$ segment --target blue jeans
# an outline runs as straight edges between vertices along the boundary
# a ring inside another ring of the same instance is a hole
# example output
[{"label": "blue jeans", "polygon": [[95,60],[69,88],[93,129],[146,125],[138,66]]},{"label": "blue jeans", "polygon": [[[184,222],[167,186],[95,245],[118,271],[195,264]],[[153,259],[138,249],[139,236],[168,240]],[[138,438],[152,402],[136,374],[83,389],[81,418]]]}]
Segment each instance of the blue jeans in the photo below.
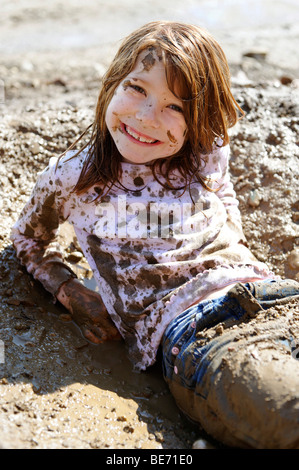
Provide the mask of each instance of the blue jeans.
[{"label": "blue jeans", "polygon": [[[289,312],[290,301],[298,308],[299,284],[293,280],[273,281],[238,284],[222,297],[216,299],[203,301],[189,308],[173,320],[165,331],[162,344],[164,377],[179,407],[188,416],[214,437],[227,444],[240,447],[275,447],[299,445],[299,394],[296,399],[292,395],[293,407],[286,403],[285,408],[289,410],[285,417],[270,416],[271,410],[265,413],[265,403],[271,402],[272,386],[279,390],[279,385],[269,385],[268,370],[273,369],[273,373],[279,382],[279,371],[282,366],[287,374],[285,380],[289,381],[294,389],[299,391],[299,364],[292,355],[292,346],[296,347],[294,334],[299,337],[299,314],[296,322],[293,315],[285,316],[267,312],[270,307],[285,308],[285,315]],[[281,422],[282,432],[292,435],[291,442],[273,434],[270,422],[274,425]],[[268,422],[270,428],[265,432],[262,422]],[[251,414],[258,415],[250,424]]]}]

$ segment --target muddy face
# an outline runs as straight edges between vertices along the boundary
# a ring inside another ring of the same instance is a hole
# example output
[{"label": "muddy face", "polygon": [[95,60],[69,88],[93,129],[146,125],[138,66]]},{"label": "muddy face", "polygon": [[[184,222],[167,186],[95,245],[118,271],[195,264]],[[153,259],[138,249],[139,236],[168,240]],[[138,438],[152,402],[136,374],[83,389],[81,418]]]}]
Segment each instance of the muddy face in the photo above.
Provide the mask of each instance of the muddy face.
[{"label": "muddy face", "polygon": [[169,140],[173,143],[177,143],[177,142],[176,138],[172,135],[170,131],[167,131],[167,136],[168,134]]},{"label": "muddy face", "polygon": [[180,99],[176,97],[168,87],[166,77],[165,68],[154,49],[149,49],[141,53],[133,70],[118,87],[107,109],[106,122],[108,129],[124,161],[137,164],[144,164],[162,158],[166,158],[178,152],[184,144],[187,127],[183,111],[183,105]]}]

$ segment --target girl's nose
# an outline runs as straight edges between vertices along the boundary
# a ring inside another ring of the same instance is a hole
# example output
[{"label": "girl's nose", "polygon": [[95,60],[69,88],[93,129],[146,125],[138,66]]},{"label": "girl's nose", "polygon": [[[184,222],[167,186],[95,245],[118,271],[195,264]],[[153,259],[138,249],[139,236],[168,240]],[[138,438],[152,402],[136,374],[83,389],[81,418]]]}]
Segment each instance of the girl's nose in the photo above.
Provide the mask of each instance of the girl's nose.
[{"label": "girl's nose", "polygon": [[158,112],[157,106],[156,106],[152,103],[144,103],[144,104],[136,113],[136,118],[141,121],[145,124],[149,126],[154,128],[158,128],[160,124],[158,114],[159,110]]}]

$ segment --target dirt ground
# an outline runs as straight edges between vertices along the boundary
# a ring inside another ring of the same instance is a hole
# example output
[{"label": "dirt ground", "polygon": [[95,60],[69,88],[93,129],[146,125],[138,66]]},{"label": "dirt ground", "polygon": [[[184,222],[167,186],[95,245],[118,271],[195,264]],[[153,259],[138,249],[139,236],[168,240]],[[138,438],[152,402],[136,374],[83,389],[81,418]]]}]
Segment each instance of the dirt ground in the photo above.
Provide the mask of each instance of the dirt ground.
[{"label": "dirt ground", "polygon": [[[136,27],[152,19],[176,19],[200,24],[210,30],[222,44],[231,66],[233,90],[236,98],[246,113],[245,117],[231,132],[231,171],[241,208],[245,233],[250,248],[259,260],[266,262],[277,275],[299,280],[299,167],[298,162],[299,96],[298,17],[295,2],[241,1],[233,2],[184,1],[184,9],[177,0],[160,2],[153,0],[140,5],[137,1],[54,1],[43,3],[33,0],[10,2],[4,0],[1,7],[0,30],[0,210],[0,448],[191,449],[193,441],[202,437],[202,447],[219,446],[204,436],[179,413],[163,380],[159,362],[145,373],[135,373],[127,359],[123,343],[107,343],[94,347],[83,338],[75,325],[64,321],[63,308],[53,304],[51,297],[19,265],[9,239],[10,229],[28,198],[38,172],[42,170],[51,156],[60,154],[92,121],[101,76],[117,48],[119,39]],[[60,235],[66,258],[86,285],[93,286],[93,280],[70,227],[66,225]]]}]

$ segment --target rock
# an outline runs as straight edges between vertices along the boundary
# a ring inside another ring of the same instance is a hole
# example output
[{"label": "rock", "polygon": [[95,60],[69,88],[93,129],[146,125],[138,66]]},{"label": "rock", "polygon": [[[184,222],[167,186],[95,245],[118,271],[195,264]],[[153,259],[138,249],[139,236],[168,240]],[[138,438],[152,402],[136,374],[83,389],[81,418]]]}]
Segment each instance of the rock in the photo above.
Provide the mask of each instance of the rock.
[{"label": "rock", "polygon": [[15,329],[19,331],[22,330],[28,330],[30,328],[26,323],[22,322],[17,322],[14,327]]},{"label": "rock", "polygon": [[248,199],[247,201],[249,206],[254,207],[258,207],[262,199],[262,197],[257,189],[251,191],[248,197]]},{"label": "rock", "polygon": [[11,298],[12,299],[8,299],[6,300],[7,304],[17,306],[19,306],[21,302],[19,301],[21,300],[17,299]]},{"label": "rock", "polygon": [[243,57],[249,57],[260,61],[264,61],[266,59],[267,55],[267,51],[260,49],[261,50],[258,49],[254,50],[247,52],[243,54]]},{"label": "rock", "polygon": [[289,85],[292,84],[293,80],[291,77],[284,75],[285,76],[281,76],[280,79],[281,84],[285,85]]},{"label": "rock", "polygon": [[292,214],[292,221],[296,223],[299,222],[299,212],[296,212]]},{"label": "rock", "polygon": [[219,324],[218,324],[215,329],[215,330],[218,335],[222,335],[224,331],[223,325]]},{"label": "rock", "polygon": [[297,249],[295,249],[291,251],[287,259],[287,262],[290,268],[297,270],[299,270],[299,250]]},{"label": "rock", "polygon": [[205,440],[203,439],[199,439],[195,441],[192,446],[192,449],[215,449],[215,447],[211,444]]},{"label": "rock", "polygon": [[15,129],[19,132],[24,133],[33,132],[35,131],[35,127],[34,123],[29,121],[29,120],[14,118],[16,119],[11,119],[9,122],[10,127],[16,128]]},{"label": "rock", "polygon": [[79,262],[82,259],[83,255],[82,253],[78,251],[75,251],[71,253],[67,256],[67,261],[75,263]]},{"label": "rock", "polygon": [[66,87],[66,81],[64,79],[60,78],[56,78],[56,79],[48,81],[47,83],[48,85],[52,85]]},{"label": "rock", "polygon": [[40,151],[40,146],[37,142],[33,142],[30,146],[30,150],[33,155],[37,155]]},{"label": "rock", "polygon": [[72,321],[72,316],[70,314],[64,313],[59,315],[59,319],[64,322],[68,322]]},{"label": "rock", "polygon": [[247,87],[251,85],[252,85],[252,81],[250,80],[249,79],[243,70],[239,70],[237,74],[232,77],[232,84],[235,86],[240,86]]},{"label": "rock", "polygon": [[25,72],[29,72],[33,71],[34,67],[32,63],[28,60],[23,60],[21,64],[20,65],[20,70]]},{"label": "rock", "polygon": [[124,427],[123,430],[124,432],[129,433],[133,433],[134,431],[134,427],[129,425],[128,425]]}]

